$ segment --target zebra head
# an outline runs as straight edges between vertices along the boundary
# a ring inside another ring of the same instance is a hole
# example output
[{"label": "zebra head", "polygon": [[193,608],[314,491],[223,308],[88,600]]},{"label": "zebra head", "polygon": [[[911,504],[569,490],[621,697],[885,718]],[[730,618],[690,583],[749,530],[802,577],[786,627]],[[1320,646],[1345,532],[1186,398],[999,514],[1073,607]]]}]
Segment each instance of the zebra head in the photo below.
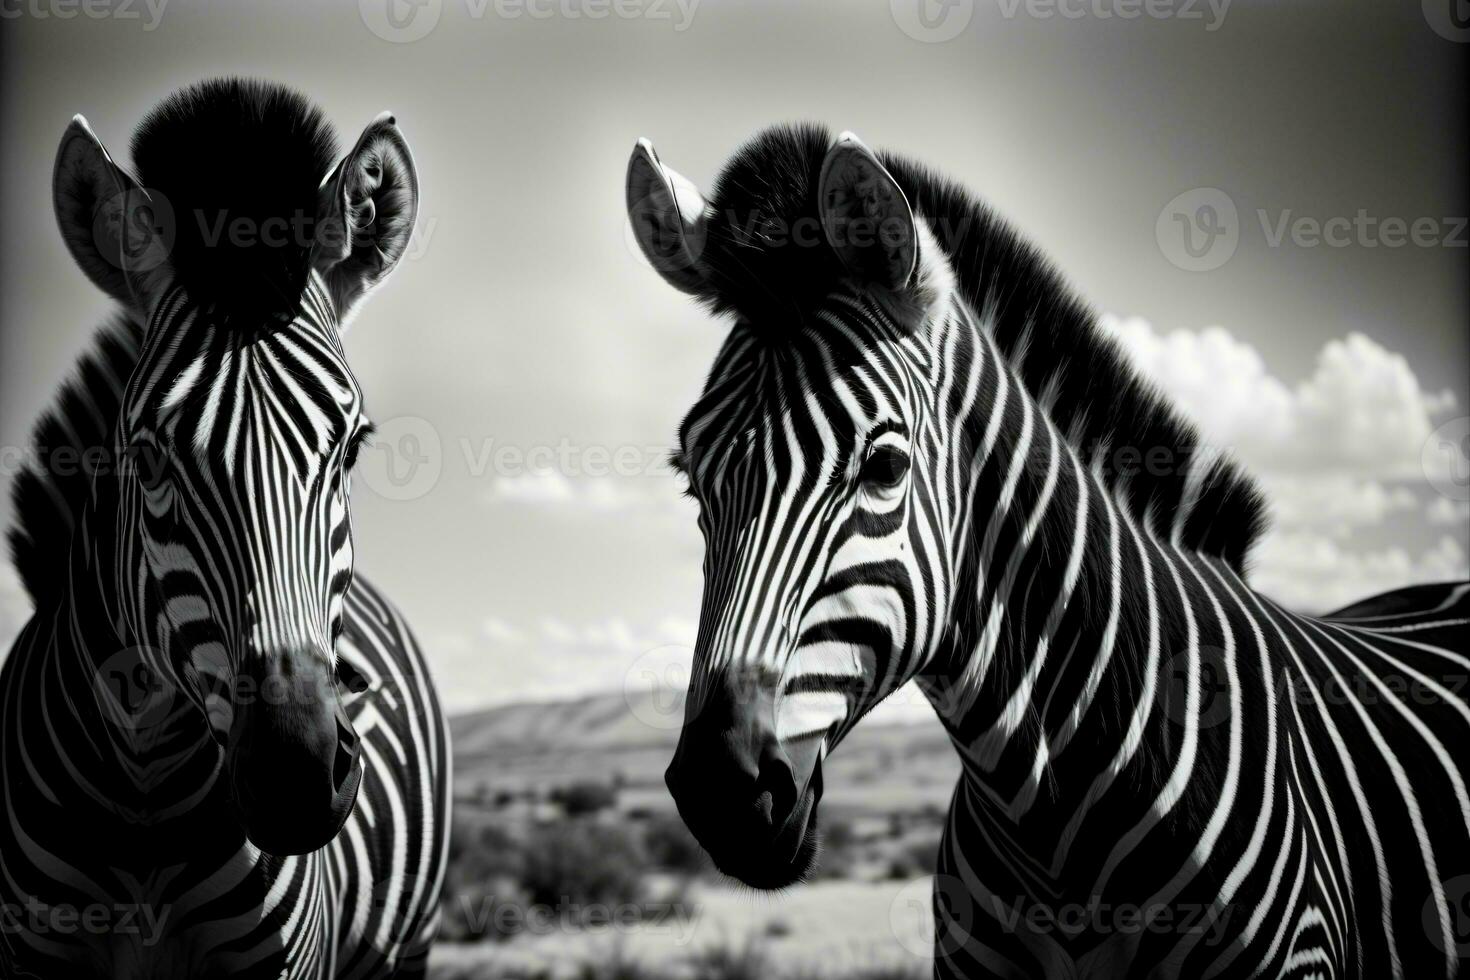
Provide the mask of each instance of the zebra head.
[{"label": "zebra head", "polygon": [[948,612],[956,562],[939,530],[949,524],[956,459],[950,392],[937,365],[940,325],[953,315],[952,279],[945,255],[880,159],[854,136],[806,129],[759,137],[727,165],[709,202],[694,185],[661,164],[646,140],[636,147],[628,171],[628,214],[645,255],[667,281],[735,321],[700,396],[680,427],[676,464],[686,476],[706,545],[705,586],[684,728],[666,780],[685,820],[720,869],[757,888],[781,888],[805,876],[817,859],[816,815],[824,758],[867,711],[914,676],[935,656]]},{"label": "zebra head", "polygon": [[76,117],[64,135],[55,168],[54,199],[62,234],[78,265],[141,324],[139,358],[124,393],[116,433],[116,479],[96,478],[97,507],[116,507],[118,536],[97,575],[111,580],[123,642],[139,644],[159,683],[179,692],[184,714],[199,710],[224,754],[224,773],[240,822],[251,841],[269,854],[308,853],[332,839],[353,807],[361,776],[359,742],[336,690],[335,651],[353,568],[348,471],[370,427],[339,336],[357,301],[386,275],[405,251],[417,207],[417,182],[409,151],[391,115],[371,123],[349,153],[338,159],[330,129],[318,110],[288,89],[234,80],[201,84],[173,96],[146,119],[132,141],[137,178],[115,165],[84,119]]}]

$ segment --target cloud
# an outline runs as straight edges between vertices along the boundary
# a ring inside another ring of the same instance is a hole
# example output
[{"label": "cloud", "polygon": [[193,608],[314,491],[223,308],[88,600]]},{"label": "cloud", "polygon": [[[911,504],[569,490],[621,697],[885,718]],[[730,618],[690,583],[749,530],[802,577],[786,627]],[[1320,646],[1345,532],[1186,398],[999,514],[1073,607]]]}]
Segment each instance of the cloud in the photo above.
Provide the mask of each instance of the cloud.
[{"label": "cloud", "polygon": [[1467,556],[1460,542],[1451,535],[1441,536],[1435,545],[1415,555],[1402,546],[1356,551],[1329,537],[1307,533],[1284,533],[1271,536],[1259,548],[1252,585],[1293,610],[1309,613],[1325,613],[1371,595],[1414,584],[1467,578]]},{"label": "cloud", "polygon": [[1322,476],[1263,474],[1262,482],[1271,510],[1274,527],[1292,529],[1312,529],[1339,539],[1360,528],[1380,526],[1396,515],[1416,513],[1420,506],[1418,496],[1407,486],[1368,479],[1359,479],[1346,474],[1330,474]]},{"label": "cloud", "polygon": [[1246,446],[1282,443],[1291,435],[1294,396],[1287,386],[1268,372],[1261,356],[1251,345],[1236,340],[1222,327],[1209,327],[1197,333],[1181,329],[1159,334],[1148,321],[1138,317],[1121,318],[1107,313],[1100,318],[1100,325],[1117,339],[1139,371],[1153,381],[1173,403],[1199,424],[1210,440],[1243,453]]},{"label": "cloud", "polygon": [[488,617],[481,623],[481,632],[484,638],[492,643],[509,644],[518,644],[525,642],[525,633],[504,620],[497,617]]},{"label": "cloud", "polygon": [[1437,496],[1431,502],[1425,514],[1430,524],[1438,526],[1445,525],[1459,527],[1463,532],[1470,524],[1470,503],[1452,500],[1442,496]]},{"label": "cloud", "polygon": [[1333,472],[1398,479],[1424,476],[1421,453],[1434,428],[1433,418],[1456,407],[1452,392],[1426,392],[1405,359],[1358,332],[1330,341],[1319,351],[1311,375],[1292,386],[1271,374],[1259,352],[1221,327],[1160,332],[1142,318],[1104,315],[1099,322],[1118,340],[1136,366],[1198,424],[1213,444],[1231,450],[1251,468],[1285,472]]},{"label": "cloud", "polygon": [[455,682],[444,686],[444,700],[450,711],[465,711],[495,703],[568,699],[625,690],[631,679],[644,679],[650,670],[681,690],[687,683],[695,636],[695,622],[676,616],[636,623],[615,615],[580,622],[552,615],[520,622],[513,617],[491,616],[482,619],[478,636],[448,635],[434,638],[436,659],[447,665],[441,676],[453,677]]},{"label": "cloud", "polygon": [[[1257,349],[1218,325],[1200,330],[1159,331],[1142,318],[1103,316],[1101,325],[1115,336],[1134,363],[1184,414],[1196,421],[1208,443],[1230,451],[1258,478],[1271,507],[1273,527],[1254,554],[1252,583],[1291,608],[1320,613],[1367,596],[1414,583],[1467,577],[1470,512],[1432,489],[1449,472],[1465,473],[1464,462],[1424,451],[1435,430],[1434,418],[1457,408],[1451,392],[1427,393],[1404,358],[1358,332],[1328,342],[1317,354],[1310,375],[1292,385],[1272,374]],[[1418,554],[1406,545],[1383,546],[1384,541],[1434,541]]]},{"label": "cloud", "polygon": [[484,499],[492,505],[501,505],[558,508],[595,513],[621,512],[640,509],[664,512],[676,511],[680,496],[671,482],[640,476],[609,476],[572,478],[555,471],[495,476]]},{"label": "cloud", "polygon": [[539,474],[523,474],[512,476],[496,476],[486,494],[491,501],[535,506],[561,504],[573,500],[576,495],[576,490],[568,478],[556,472],[548,472]]}]

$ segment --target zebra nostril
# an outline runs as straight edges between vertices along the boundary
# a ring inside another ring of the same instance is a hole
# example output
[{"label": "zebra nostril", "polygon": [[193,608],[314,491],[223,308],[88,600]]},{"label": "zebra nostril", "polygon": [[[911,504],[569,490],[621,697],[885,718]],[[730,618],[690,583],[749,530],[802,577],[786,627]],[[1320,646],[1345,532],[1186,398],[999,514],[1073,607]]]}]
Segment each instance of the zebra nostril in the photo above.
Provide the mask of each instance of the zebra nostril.
[{"label": "zebra nostril", "polygon": [[797,786],[791,767],[782,754],[779,745],[772,741],[762,748],[756,785],[757,798],[773,832],[779,832],[797,805]]}]

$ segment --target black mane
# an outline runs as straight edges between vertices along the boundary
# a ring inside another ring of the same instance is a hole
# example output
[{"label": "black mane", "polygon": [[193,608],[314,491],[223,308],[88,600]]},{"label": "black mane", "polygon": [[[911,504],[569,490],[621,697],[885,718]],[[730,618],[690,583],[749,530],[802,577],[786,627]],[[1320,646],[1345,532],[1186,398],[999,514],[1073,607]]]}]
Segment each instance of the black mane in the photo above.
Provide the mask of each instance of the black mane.
[{"label": "black mane", "polygon": [[[884,152],[881,159],[949,255],[964,299],[991,331],[996,342],[1033,397],[1047,406],[1052,418],[1089,465],[1097,465],[1133,513],[1167,535],[1182,514],[1180,545],[1219,556],[1243,572],[1251,549],[1266,527],[1265,502],[1253,481],[1231,461],[1210,456],[1195,427],[1128,363],[1125,353],[1098,326],[1095,311],[1078,298],[1052,264],[985,204],[955,183],[910,160]],[[803,316],[836,288],[844,270],[830,247],[811,247],[822,240],[815,193],[821,166],[834,137],[825,127],[809,125],[773,127],[755,136],[729,162],[713,187],[708,237],[699,261],[712,289],[703,297],[715,312],[736,314],[755,321]],[[1152,451],[1160,465],[1142,468],[1131,461]],[[1133,472],[1127,479],[1112,479],[1124,458]]]},{"label": "black mane", "polygon": [[116,460],[113,442],[115,425],[129,379],[140,355],[142,326],[120,314],[98,332],[90,349],[79,358],[73,377],[62,385],[50,409],[40,417],[33,430],[31,448],[36,455],[15,477],[12,489],[14,521],[7,534],[13,563],[36,606],[59,595],[66,587],[72,529],[88,500],[93,472],[98,466],[112,466]]},{"label": "black mane", "polygon": [[175,273],[196,300],[276,315],[293,312],[308,277],[320,184],[337,163],[336,136],[320,110],[300,94],[282,86],[253,80],[233,78],[202,82],[175,93],[150,112],[134,134],[131,149],[138,179],[152,193],[161,193],[171,211],[175,238],[168,258]]}]

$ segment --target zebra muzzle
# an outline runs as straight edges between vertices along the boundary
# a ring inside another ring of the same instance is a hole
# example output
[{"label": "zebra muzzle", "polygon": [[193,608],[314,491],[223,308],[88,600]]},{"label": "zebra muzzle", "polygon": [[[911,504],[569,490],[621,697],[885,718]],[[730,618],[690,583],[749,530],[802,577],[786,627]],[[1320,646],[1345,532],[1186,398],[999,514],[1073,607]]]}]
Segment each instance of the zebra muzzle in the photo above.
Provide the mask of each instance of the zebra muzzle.
[{"label": "zebra muzzle", "polygon": [[727,677],[686,725],[665,779],[683,820],[720,870],[755,888],[783,888],[803,878],[817,860],[816,811],[822,790],[820,740],[799,740],[786,745],[775,734],[773,695],[762,686]]},{"label": "zebra muzzle", "polygon": [[351,812],[361,780],[360,741],[336,691],[335,679],[326,658],[313,650],[256,657],[256,669],[249,672],[258,683],[241,685],[243,694],[238,695],[225,758],[237,811],[248,838],[263,851],[275,855],[304,854],[321,848],[335,836]]}]

